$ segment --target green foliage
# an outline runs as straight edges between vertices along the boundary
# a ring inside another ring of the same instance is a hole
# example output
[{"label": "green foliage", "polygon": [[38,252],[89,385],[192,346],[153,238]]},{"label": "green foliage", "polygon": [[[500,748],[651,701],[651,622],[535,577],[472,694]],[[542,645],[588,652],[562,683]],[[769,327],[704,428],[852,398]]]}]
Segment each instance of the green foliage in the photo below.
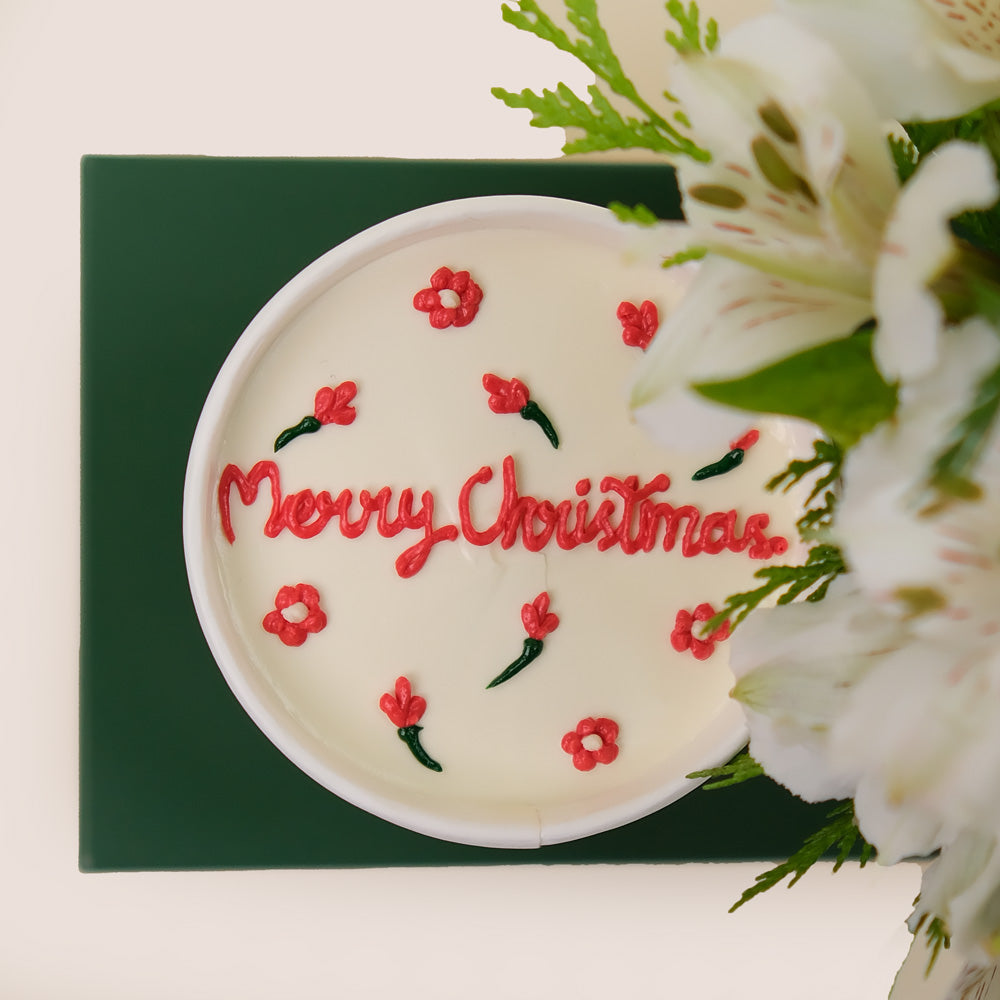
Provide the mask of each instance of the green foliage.
[{"label": "green foliage", "polygon": [[913,142],[905,138],[893,136],[888,136],[888,142],[900,184],[905,184],[915,172],[918,161],[918,151]]},{"label": "green foliage", "polygon": [[903,127],[915,147],[920,160],[942,145],[955,139],[975,143],[982,142],[993,152],[998,149],[997,138],[998,111],[989,104],[971,113],[955,119],[903,123]]},{"label": "green foliage", "polygon": [[505,4],[502,8],[503,19],[517,28],[531,33],[575,57],[592,71],[610,91],[626,99],[641,113],[642,117],[622,116],[613,106],[599,85],[588,87],[589,102],[583,100],[562,83],[555,91],[545,90],[540,95],[526,89],[517,94],[495,87],[491,93],[510,107],[529,109],[532,113],[531,125],[538,127],[578,128],[584,131],[584,137],[566,143],[563,150],[568,154],[620,148],[645,148],[669,155],[686,155],[701,162],[708,162],[710,156],[671,124],[643,100],[616,57],[598,17],[596,0],[564,0],[568,18],[580,36],[574,40],[546,14],[534,0],[521,0],[517,8]]},{"label": "green foliage", "polygon": [[645,226],[655,225],[659,220],[655,213],[645,205],[640,203],[630,207],[622,202],[612,201],[608,207],[620,221]]},{"label": "green foliage", "polygon": [[754,897],[778,884],[790,876],[789,887],[793,885],[817,862],[832,853],[835,857],[834,871],[838,871],[860,842],[860,866],[864,866],[874,853],[874,849],[861,836],[855,821],[853,803],[849,800],[836,804],[827,817],[827,823],[819,830],[807,837],[802,846],[788,860],[757,876],[754,885],[744,891],[739,900],[729,909],[731,913]]},{"label": "green foliage", "polygon": [[719,42],[718,25],[714,19],[708,19],[703,37],[699,24],[699,10],[696,2],[690,2],[686,11],[681,0],[668,0],[665,7],[680,29],[680,35],[672,31],[666,31],[666,41],[681,55],[713,51]]},{"label": "green foliage", "polygon": [[693,772],[686,776],[691,779],[707,778],[712,780],[707,781],[701,788],[707,791],[730,786],[764,775],[764,768],[744,749],[725,765]]},{"label": "green foliage", "polygon": [[[904,127],[916,150],[918,162],[946,142],[958,140],[981,144],[988,150],[996,163],[1000,166],[1000,109],[991,105],[987,105],[961,118],[940,121],[906,123]],[[995,205],[987,210],[965,212],[952,221],[952,228],[958,237],[981,249],[994,251],[1000,244],[1000,206]]]},{"label": "green foliage", "polygon": [[644,148],[667,154],[677,153],[680,148],[676,142],[664,135],[662,129],[651,122],[623,116],[613,107],[599,88],[593,85],[588,88],[590,103],[581,99],[565,84],[559,83],[555,92],[544,89],[540,95],[526,89],[516,95],[499,88],[493,88],[492,93],[509,107],[529,109],[532,113],[531,125],[540,128],[548,127],[577,128],[586,133],[580,138],[568,141],[562,148],[566,154],[633,148]]},{"label": "green foliage", "polygon": [[1000,245],[1000,205],[995,205],[988,209],[980,211],[966,211],[952,220],[951,227],[956,236],[978,249],[995,252]]},{"label": "green foliage", "polygon": [[664,259],[661,265],[664,269],[676,266],[690,261],[701,260],[707,255],[707,248],[701,247],[689,247],[672,256]]},{"label": "green foliage", "polygon": [[[928,284],[928,288],[936,295],[949,324],[957,324],[973,316],[982,316],[996,329],[1000,329],[1000,258],[994,252],[983,250],[964,239],[960,239],[949,260]],[[968,213],[953,220],[953,228],[958,228],[964,222],[981,222],[989,217],[994,210],[984,213]]]},{"label": "green foliage", "polygon": [[756,571],[754,577],[766,581],[755,590],[731,595],[724,606],[703,628],[707,633],[728,620],[734,629],[754,610],[773,594],[783,591],[777,599],[777,604],[785,606],[804,594],[807,601],[816,602],[823,599],[830,584],[839,575],[847,570],[840,548],[830,544],[817,544],[810,549],[805,564],[798,566],[768,566]]},{"label": "green foliage", "polygon": [[928,920],[929,914],[925,913],[921,917],[914,930],[915,935],[923,930],[925,934],[929,957],[925,975],[930,975],[942,949],[949,950],[951,942],[950,933],[944,920],[936,916]]},{"label": "green foliage", "polygon": [[842,448],[851,447],[862,435],[893,414],[896,406],[896,389],[883,380],[874,363],[871,352],[872,329],[868,328],[847,337],[811,348],[736,380],[693,385],[693,389],[712,401],[747,410],[802,418],[819,426]]},{"label": "green foliage", "polygon": [[[771,491],[778,489],[786,492],[806,477],[824,466],[829,467],[814,480],[811,491],[802,505],[806,509],[796,524],[801,537],[806,540],[813,539],[823,534],[832,525],[837,496],[831,487],[839,480],[844,457],[843,449],[833,442],[823,439],[813,441],[813,455],[808,459],[791,461],[786,469],[768,482],[765,487]],[[812,503],[818,498],[822,501],[817,506]]]},{"label": "green foliage", "polygon": [[944,499],[972,500],[977,498],[981,492],[972,479],[976,465],[1000,411],[1000,365],[980,382],[970,408],[950,434],[944,449],[935,459],[931,466],[930,485]]}]

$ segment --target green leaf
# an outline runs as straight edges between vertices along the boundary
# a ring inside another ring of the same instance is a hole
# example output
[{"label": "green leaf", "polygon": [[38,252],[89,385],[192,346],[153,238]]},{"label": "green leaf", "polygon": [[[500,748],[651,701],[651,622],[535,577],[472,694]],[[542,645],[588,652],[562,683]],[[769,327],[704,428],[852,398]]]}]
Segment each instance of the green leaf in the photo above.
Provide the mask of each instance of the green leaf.
[{"label": "green leaf", "polygon": [[699,384],[692,387],[709,400],[746,410],[802,418],[819,426],[842,448],[849,448],[864,434],[892,415],[896,406],[896,389],[885,382],[875,367],[871,352],[872,329],[865,329],[851,336],[809,349],[737,380]]},{"label": "green leaf", "polygon": [[894,136],[888,136],[888,142],[900,184],[905,184],[915,172],[918,161],[918,150],[911,140]]},{"label": "green leaf", "polygon": [[[1000,110],[994,102],[960,118],[940,121],[907,123],[903,126],[917,152],[917,163],[944,143],[957,139],[980,144],[988,150],[996,163],[1000,166]],[[952,221],[952,228],[958,237],[983,250],[994,250],[1000,243],[1000,204],[987,209],[965,212]]]},{"label": "green leaf", "polygon": [[793,885],[817,862],[829,854],[835,854],[834,872],[838,870],[860,843],[859,863],[863,867],[873,854],[873,848],[861,836],[855,821],[853,802],[849,800],[836,804],[827,817],[828,822],[819,830],[808,837],[803,844],[788,860],[757,876],[754,885],[744,891],[739,900],[728,911],[732,912],[754,897],[778,884],[786,878],[790,878],[789,887]]},{"label": "green leaf", "polygon": [[931,467],[930,486],[947,497],[965,500],[976,499],[981,492],[972,479],[975,468],[1000,411],[1000,365],[984,377],[978,387],[969,410],[952,430],[944,449],[934,460]]}]

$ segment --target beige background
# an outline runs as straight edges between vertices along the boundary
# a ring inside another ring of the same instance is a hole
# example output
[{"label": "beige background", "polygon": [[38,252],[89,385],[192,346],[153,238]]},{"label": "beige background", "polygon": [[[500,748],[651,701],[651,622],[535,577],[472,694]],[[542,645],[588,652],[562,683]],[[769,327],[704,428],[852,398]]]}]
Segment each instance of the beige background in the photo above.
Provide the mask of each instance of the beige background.
[{"label": "beige background", "polygon": [[[3,701],[0,735],[0,997],[4,1000],[188,1000],[300,998],[553,998],[566,995],[723,998],[883,998],[909,941],[902,924],[919,883],[916,868],[813,873],[790,893],[775,891],[731,917],[725,911],[761,865],[80,875],[76,870],[78,569],[78,161],[82,153],[156,153],[538,157],[558,155],[558,136],[534,130],[488,95],[490,86],[586,85],[576,65],[501,23],[495,0],[322,0],[288,0],[280,6],[258,0],[175,0],[170,5],[132,0],[5,0],[0,7],[0,232],[4,390],[0,397],[9,458],[4,484]],[[624,51],[643,53],[642,78],[659,73],[662,3],[614,2],[614,25]]]}]

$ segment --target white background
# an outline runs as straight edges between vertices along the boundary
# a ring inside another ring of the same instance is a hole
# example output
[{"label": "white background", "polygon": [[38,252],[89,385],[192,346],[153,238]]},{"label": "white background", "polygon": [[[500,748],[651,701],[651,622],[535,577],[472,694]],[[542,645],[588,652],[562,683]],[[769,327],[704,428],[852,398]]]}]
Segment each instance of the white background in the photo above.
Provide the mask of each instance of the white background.
[{"label": "white background", "polygon": [[[814,872],[792,891],[775,890],[730,917],[726,909],[763,865],[633,866],[82,875],[77,872],[78,443],[78,168],[83,153],[172,153],[352,156],[545,157],[557,155],[560,136],[527,128],[525,114],[508,111],[488,94],[491,85],[549,87],[561,78],[579,88],[589,81],[576,65],[502,23],[496,0],[284,0],[180,0],[165,5],[137,0],[4,0],[0,7],[0,232],[4,391],[0,395],[8,461],[3,479],[2,705],[0,719],[0,1000],[188,1000],[300,998],[553,998],[567,996],[697,998],[884,998],[909,942],[903,924],[919,884],[915,867]],[[605,0],[620,24],[621,46],[644,62],[636,76],[658,78],[664,24],[661,0]]]}]

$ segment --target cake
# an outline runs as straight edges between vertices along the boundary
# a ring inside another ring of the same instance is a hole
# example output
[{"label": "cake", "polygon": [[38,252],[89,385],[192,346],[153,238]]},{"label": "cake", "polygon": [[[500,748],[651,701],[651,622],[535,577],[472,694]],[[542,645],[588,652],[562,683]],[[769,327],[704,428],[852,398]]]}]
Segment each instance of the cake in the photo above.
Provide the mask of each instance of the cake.
[{"label": "cake", "polygon": [[794,503],[761,487],[788,462],[792,440],[781,425],[748,424],[744,435],[703,453],[667,455],[636,425],[626,406],[627,389],[670,296],[660,261],[603,210],[547,198],[491,198],[433,206],[378,226],[324,256],[277,294],[240,339],[208,398],[192,451],[185,496],[185,542],[195,606],[217,661],[246,709],[283,752],[326,787],[386,819],[435,836],[475,844],[528,848],[588,834],[641,816],[689,790],[688,771],[722,761],[744,738],[740,714],[729,701],[728,625],[702,630],[732,592],[752,588],[754,571],[784,556],[795,533]]}]

